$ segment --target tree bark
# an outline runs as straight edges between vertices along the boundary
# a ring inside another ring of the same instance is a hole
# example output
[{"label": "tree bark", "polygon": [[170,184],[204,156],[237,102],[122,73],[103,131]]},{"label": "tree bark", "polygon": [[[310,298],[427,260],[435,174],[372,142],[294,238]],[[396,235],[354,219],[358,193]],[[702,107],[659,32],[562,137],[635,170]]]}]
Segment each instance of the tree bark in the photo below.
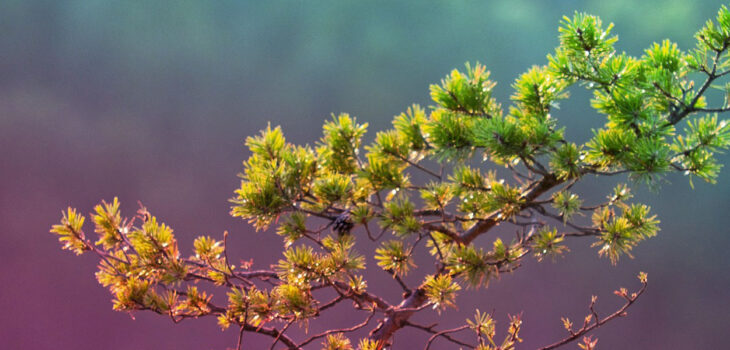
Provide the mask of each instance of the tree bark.
[{"label": "tree bark", "polygon": [[371,339],[378,342],[378,350],[381,350],[391,343],[391,339],[394,333],[405,325],[406,321],[421,307],[426,303],[427,299],[423,287],[418,287],[395,308],[388,312],[384,320],[380,323],[378,327],[371,332]]}]

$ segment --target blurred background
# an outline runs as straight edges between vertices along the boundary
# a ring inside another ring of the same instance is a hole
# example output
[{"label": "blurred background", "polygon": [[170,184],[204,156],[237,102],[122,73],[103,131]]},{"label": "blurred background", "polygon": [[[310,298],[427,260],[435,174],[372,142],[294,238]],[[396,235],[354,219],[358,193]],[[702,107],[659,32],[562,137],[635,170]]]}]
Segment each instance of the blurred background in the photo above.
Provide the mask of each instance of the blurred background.
[{"label": "blurred background", "polygon": [[[174,326],[169,319],[148,313],[126,314],[112,311],[109,292],[95,282],[96,259],[89,254],[79,257],[63,250],[48,230],[68,205],[88,214],[101,199],[121,198],[123,214],[133,216],[139,199],[152,213],[175,229],[182,251],[189,255],[195,235],[221,236],[224,229],[231,232],[229,246],[233,257],[253,260],[255,267],[264,268],[280,259],[281,239],[271,233],[255,233],[247,223],[230,217],[228,200],[239,182],[236,176],[248,154],[243,140],[268,124],[281,125],[289,141],[313,144],[321,134],[321,122],[332,113],[347,112],[370,124],[369,140],[412,102],[429,105],[428,86],[468,61],[485,63],[498,83],[495,95],[506,108],[514,79],[533,64],[544,64],[557,43],[557,27],[561,16],[583,10],[615,23],[619,49],[638,56],[650,43],[671,37],[684,50],[694,47],[693,34],[718,11],[722,1],[598,1],[460,1],[107,1],[5,0],[0,3],[0,317],[0,347],[8,349],[221,349],[235,346],[236,330],[221,332],[214,319],[189,320]],[[662,221],[660,236],[640,244],[633,259],[622,259],[617,267],[598,257],[590,239],[571,243],[572,253],[555,263],[528,261],[517,273],[503,276],[485,291],[462,291],[459,308],[437,318],[445,329],[458,326],[478,308],[494,313],[503,333],[507,314],[523,313],[523,349],[532,349],[565,337],[559,318],[566,315],[580,324],[592,294],[599,295],[599,312],[611,312],[622,302],[610,292],[619,287],[638,288],[637,272],[649,273],[649,290],[629,312],[629,316],[606,325],[597,332],[599,349],[725,349],[730,313],[729,234],[730,174],[725,170],[715,186],[697,181],[692,191],[685,176],[670,176],[657,193],[638,185],[636,200],[649,204]],[[604,120],[589,109],[588,93],[574,87],[571,98],[555,114],[571,139],[583,142]],[[398,296],[396,284],[369,259],[371,286],[395,302]],[[407,349],[428,339],[426,334],[410,329],[395,337],[394,349]],[[312,328],[354,324],[345,307]],[[578,189],[589,199],[603,198],[610,185],[591,181]],[[269,339],[248,335],[244,349],[268,348]],[[436,319],[434,315],[419,318],[424,324]],[[730,157],[723,155],[720,162],[730,164]]]}]

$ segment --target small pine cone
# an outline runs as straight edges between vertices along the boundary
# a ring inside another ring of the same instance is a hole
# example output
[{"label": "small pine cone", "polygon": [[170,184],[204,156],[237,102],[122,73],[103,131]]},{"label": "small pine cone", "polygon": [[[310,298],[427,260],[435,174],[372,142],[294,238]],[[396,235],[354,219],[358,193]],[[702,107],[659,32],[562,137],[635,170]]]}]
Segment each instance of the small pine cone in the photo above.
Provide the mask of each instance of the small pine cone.
[{"label": "small pine cone", "polygon": [[354,225],[350,219],[350,211],[344,211],[343,213],[337,216],[334,220],[333,231],[337,232],[337,234],[341,236],[345,234],[349,234]]}]

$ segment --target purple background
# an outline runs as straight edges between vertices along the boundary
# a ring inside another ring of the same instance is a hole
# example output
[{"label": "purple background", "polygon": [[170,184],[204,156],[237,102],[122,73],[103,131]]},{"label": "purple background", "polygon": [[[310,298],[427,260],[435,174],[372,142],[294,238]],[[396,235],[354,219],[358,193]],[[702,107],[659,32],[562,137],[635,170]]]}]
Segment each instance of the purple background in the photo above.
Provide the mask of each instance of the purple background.
[{"label": "purple background", "polygon": [[[235,345],[236,330],[221,332],[213,319],[190,320],[174,326],[168,318],[137,312],[133,322],[127,314],[111,311],[110,294],[95,281],[96,259],[89,254],[77,258],[61,248],[48,231],[68,205],[88,214],[97,202],[119,196],[124,214],[134,215],[137,199],[175,230],[183,253],[189,254],[194,236],[205,234],[219,237],[229,229],[231,256],[254,260],[255,266],[264,268],[280,259],[280,238],[269,232],[256,234],[247,223],[228,216],[229,202],[247,153],[242,141],[270,123],[281,126],[290,141],[312,144],[320,135],[321,122],[332,112],[348,112],[370,123],[369,140],[412,102],[428,104],[428,85],[467,61],[481,61],[493,72],[498,99],[507,107],[511,81],[532,64],[545,64],[545,55],[557,45],[557,24],[562,15],[577,9],[600,15],[606,22],[615,21],[620,49],[638,56],[650,42],[672,37],[684,50],[694,46],[692,34],[719,9],[720,1],[562,1],[558,7],[535,1],[486,2],[458,1],[367,2],[339,1],[195,2],[13,1],[0,2],[0,261],[0,349],[222,349]],[[730,206],[730,175],[724,171],[715,186],[696,181],[692,192],[686,178],[672,175],[657,194],[640,187],[637,199],[650,205],[662,221],[661,235],[638,246],[635,259],[623,259],[616,268],[596,256],[590,240],[571,242],[572,253],[555,263],[527,261],[517,274],[503,276],[485,291],[462,291],[459,310],[451,310],[438,319],[444,328],[459,325],[477,308],[493,312],[503,332],[507,314],[524,313],[523,349],[534,348],[564,337],[559,317],[568,315],[577,323],[584,317],[591,294],[599,295],[599,311],[609,312],[621,303],[611,292],[621,286],[637,288],[636,273],[649,272],[650,289],[624,319],[612,322],[598,332],[600,349],[717,349],[725,347],[730,311],[727,211]],[[556,114],[571,139],[585,140],[604,120],[588,109],[587,92],[573,88],[573,96]],[[369,285],[395,302],[398,288],[369,258]],[[313,324],[313,331],[332,324],[348,326],[357,322],[344,306]],[[395,338],[395,349],[408,349],[411,341],[424,342],[427,335],[409,329]],[[603,197],[610,184],[589,182],[578,188],[589,199]],[[249,334],[245,349],[268,348],[268,339]],[[436,321],[434,315],[419,318],[425,323]],[[728,155],[719,157],[727,165]]]}]

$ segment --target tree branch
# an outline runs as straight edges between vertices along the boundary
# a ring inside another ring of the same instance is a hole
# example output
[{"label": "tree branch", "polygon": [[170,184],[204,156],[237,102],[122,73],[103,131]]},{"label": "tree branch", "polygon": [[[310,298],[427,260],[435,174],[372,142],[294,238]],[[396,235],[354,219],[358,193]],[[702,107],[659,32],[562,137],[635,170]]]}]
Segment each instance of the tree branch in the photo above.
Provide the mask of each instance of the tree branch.
[{"label": "tree branch", "polygon": [[355,331],[364,327],[368,324],[375,314],[375,310],[373,309],[364,321],[354,326],[347,328],[341,328],[331,329],[313,336],[307,339],[298,345],[297,348],[300,348],[310,343],[315,340],[326,336],[330,334],[339,333],[344,333],[351,332]]},{"label": "tree branch", "polygon": [[[440,336],[458,345],[465,346],[469,348],[475,348],[475,346],[471,344],[463,342],[450,336],[449,334],[454,332],[448,332],[450,330],[446,330],[447,332],[439,331],[435,331],[433,328],[437,325],[435,324],[429,326],[425,326],[413,323],[409,321],[406,321],[406,326],[408,326],[422,330],[432,334],[436,337]],[[457,330],[460,331],[461,329]]]},{"label": "tree branch", "polygon": [[[452,333],[458,332],[469,328],[469,325],[464,325],[459,327],[451,329],[444,330],[437,332],[430,337],[424,349],[425,350],[431,349],[430,348],[431,344],[439,337],[445,337],[451,341],[455,342],[458,344],[464,345],[463,343],[459,342],[453,340],[453,338],[447,336],[447,334]],[[470,345],[468,345],[473,348],[475,347]]]},{"label": "tree branch", "polygon": [[[624,288],[614,292],[617,295],[625,299],[626,303],[619,309],[610,315],[600,320],[594,308],[596,297],[593,297],[589,306],[591,314],[587,316],[581,329],[574,331],[568,327],[569,321],[566,327],[570,334],[571,335],[557,342],[540,348],[539,350],[549,350],[554,349],[571,342],[586,334],[591,331],[616,318],[627,316],[626,310],[645,292],[648,283],[644,279],[642,282],[642,287],[636,292],[629,295]],[[591,319],[595,321],[594,323],[590,323]]]}]

